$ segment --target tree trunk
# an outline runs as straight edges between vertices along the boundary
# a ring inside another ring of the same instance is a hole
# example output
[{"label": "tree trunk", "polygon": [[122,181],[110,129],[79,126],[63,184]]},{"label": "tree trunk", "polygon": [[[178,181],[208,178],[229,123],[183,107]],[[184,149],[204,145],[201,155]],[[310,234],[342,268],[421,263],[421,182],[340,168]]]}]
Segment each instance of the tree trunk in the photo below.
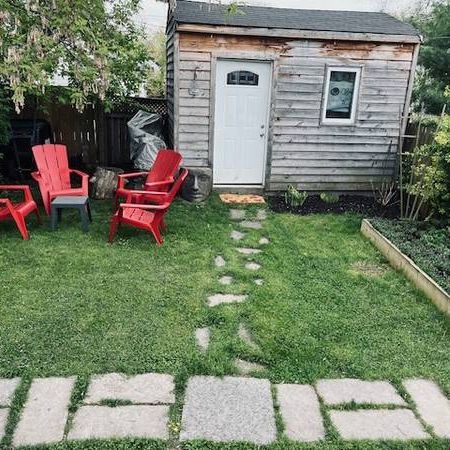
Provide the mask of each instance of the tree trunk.
[{"label": "tree trunk", "polygon": [[118,175],[125,173],[122,169],[110,167],[97,167],[94,175],[91,179],[92,189],[92,198],[97,199],[108,199],[112,198],[117,187]]}]

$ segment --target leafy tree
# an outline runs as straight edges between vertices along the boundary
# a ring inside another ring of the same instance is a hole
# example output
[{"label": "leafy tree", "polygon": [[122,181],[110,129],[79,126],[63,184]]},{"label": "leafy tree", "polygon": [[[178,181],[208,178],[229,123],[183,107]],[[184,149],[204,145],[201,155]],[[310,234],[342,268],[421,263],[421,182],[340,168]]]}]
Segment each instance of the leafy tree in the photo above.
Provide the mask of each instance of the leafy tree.
[{"label": "leafy tree", "polygon": [[143,30],[136,26],[132,18],[139,8],[139,0],[56,0],[0,0],[0,83],[8,87],[15,109],[19,112],[24,106],[27,96],[31,95],[41,97],[48,94],[55,75],[59,75],[68,80],[68,88],[58,91],[57,99],[62,102],[70,102],[81,112],[85,105],[95,99],[99,99],[108,103],[116,97],[123,97],[137,90],[146,74],[148,58],[148,52],[144,40]]},{"label": "leafy tree", "polygon": [[152,63],[151,63],[146,85],[147,95],[155,97],[165,97],[166,79],[166,37],[164,32],[158,32],[152,36],[149,42],[149,52]]},{"label": "leafy tree", "polygon": [[424,37],[424,42],[421,48],[419,56],[419,64],[423,68],[418,74],[416,85],[414,91],[414,102],[416,109],[420,109],[420,104],[424,104],[426,112],[433,114],[439,114],[445,104],[450,108],[450,100],[442,95],[450,79],[450,53],[448,50],[450,47],[450,2],[446,1],[436,1],[429,9],[422,9],[414,14],[410,19],[411,23],[419,29]]}]

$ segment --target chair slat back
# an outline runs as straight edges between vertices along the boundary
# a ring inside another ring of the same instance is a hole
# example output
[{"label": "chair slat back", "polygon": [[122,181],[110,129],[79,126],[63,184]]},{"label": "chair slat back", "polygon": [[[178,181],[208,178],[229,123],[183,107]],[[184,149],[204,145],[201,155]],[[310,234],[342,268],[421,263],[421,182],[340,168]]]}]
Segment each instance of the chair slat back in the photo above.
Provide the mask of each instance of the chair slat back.
[{"label": "chair slat back", "polygon": [[171,203],[177,194],[186,178],[188,175],[188,170],[186,169],[182,169],[178,177],[175,182],[172,186],[168,194],[168,199],[166,200],[170,203]]},{"label": "chair slat back", "polygon": [[67,149],[65,145],[57,144],[45,144],[43,145],[35,145],[32,149],[38,170],[45,184],[49,191],[58,191],[68,189],[71,187],[67,153]]},{"label": "chair slat back", "polygon": [[[153,165],[147,177],[146,182],[147,183],[160,181],[164,181],[172,177],[174,177],[178,169],[182,159],[182,155],[176,151],[167,149],[163,149],[158,152],[155,160]],[[168,190],[167,188],[163,190]]]}]

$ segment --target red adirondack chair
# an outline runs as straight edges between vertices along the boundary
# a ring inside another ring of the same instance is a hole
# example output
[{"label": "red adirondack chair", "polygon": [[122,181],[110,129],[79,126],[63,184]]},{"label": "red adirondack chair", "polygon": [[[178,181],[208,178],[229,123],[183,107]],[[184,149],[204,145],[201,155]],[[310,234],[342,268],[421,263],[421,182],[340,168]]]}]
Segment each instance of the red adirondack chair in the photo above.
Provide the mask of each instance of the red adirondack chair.
[{"label": "red adirondack chair", "polygon": [[[51,210],[51,203],[54,198],[58,196],[88,196],[88,175],[80,171],[69,168],[68,164],[67,149],[65,145],[56,144],[34,145],[32,149],[38,170],[37,172],[33,172],[32,176],[38,183],[46,213],[49,215]],[[70,174],[75,174],[81,178],[83,185],[79,188],[71,188]]]},{"label": "red adirondack chair", "polygon": [[113,216],[111,223],[109,237],[109,242],[112,243],[117,232],[120,224],[123,223],[145,230],[153,234],[158,246],[163,243],[163,238],[161,234],[162,229],[166,228],[164,221],[165,215],[188,174],[188,169],[183,169],[168,193],[160,192],[151,192],[139,191],[140,195],[140,199],[146,201],[145,197],[148,193],[153,196],[159,196],[164,199],[164,203],[157,204],[139,203],[133,202],[134,196],[132,192],[127,198],[127,203],[120,204],[119,208]]},{"label": "red adirondack chair", "polygon": [[36,204],[32,196],[29,186],[25,185],[0,185],[0,191],[5,190],[9,191],[16,190],[21,190],[24,194],[24,201],[19,203],[14,203],[8,198],[0,198],[0,221],[11,219],[15,221],[16,225],[24,240],[29,240],[29,233],[26,226],[25,218],[32,212],[34,212],[39,223],[41,223],[39,212]]},{"label": "red adirondack chair", "polygon": [[160,192],[168,192],[171,186],[174,182],[174,178],[182,159],[182,155],[174,150],[165,149],[161,149],[158,153],[150,172],[141,172],[119,175],[118,181],[118,185],[115,196],[115,210],[119,207],[120,198],[128,198],[129,194],[133,194],[133,201],[140,203],[142,199],[136,191],[125,188],[125,182],[131,178],[146,176],[146,180],[144,186],[145,191]]}]

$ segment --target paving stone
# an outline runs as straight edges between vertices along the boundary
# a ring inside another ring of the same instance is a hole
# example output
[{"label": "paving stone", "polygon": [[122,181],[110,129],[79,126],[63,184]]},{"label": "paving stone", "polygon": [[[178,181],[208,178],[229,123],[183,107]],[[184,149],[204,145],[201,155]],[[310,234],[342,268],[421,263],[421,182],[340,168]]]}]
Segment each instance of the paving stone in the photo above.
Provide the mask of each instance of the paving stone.
[{"label": "paving stone", "polygon": [[235,367],[236,367],[241,375],[248,375],[255,372],[262,371],[266,369],[266,367],[260,364],[248,361],[238,358],[236,358],[234,362]]},{"label": "paving stone", "polygon": [[241,223],[240,221],[240,226],[244,228],[251,229],[261,229],[262,227],[262,226],[261,222],[257,221],[242,221]]},{"label": "paving stone", "polygon": [[241,232],[234,230],[233,230],[230,235],[233,240],[238,241],[242,240],[245,236],[245,234]]},{"label": "paving stone", "polygon": [[233,277],[229,276],[224,276],[219,279],[219,283],[223,285],[231,285],[233,281]]},{"label": "paving stone", "polygon": [[260,445],[268,445],[276,440],[276,429],[270,383],[266,380],[250,378],[230,377],[219,378],[213,377],[198,376],[190,379],[188,383],[185,402],[182,417],[182,430],[180,436],[180,440],[188,440],[203,439],[218,442],[248,442]]},{"label": "paving stone", "polygon": [[254,262],[250,262],[245,265],[245,267],[246,269],[254,271],[258,270],[262,267],[260,265]]},{"label": "paving stone", "polygon": [[259,242],[260,245],[266,245],[270,243],[269,239],[265,237],[264,237],[260,239]]},{"label": "paving stone", "polygon": [[263,209],[259,209],[257,212],[256,219],[260,221],[263,221],[267,219],[267,210]]},{"label": "paving stone", "polygon": [[201,328],[197,329],[195,333],[197,344],[200,350],[204,353],[206,352],[209,346],[210,338],[210,332],[209,328],[205,327],[207,328]]},{"label": "paving stone", "polygon": [[378,405],[387,404],[405,406],[406,403],[389,382],[383,381],[367,381],[356,379],[331,379],[329,380],[320,380],[317,384],[317,391],[322,398],[325,404],[330,405],[344,404],[353,402],[361,404],[374,404]]},{"label": "paving stone", "polygon": [[14,396],[15,391],[21,382],[20,378],[15,378],[11,379],[0,379],[0,407],[10,406]]},{"label": "paving stone", "polygon": [[322,416],[320,410],[320,404],[316,393],[313,387],[308,385],[304,385],[283,384],[277,386],[277,397],[280,408],[281,415],[285,426],[285,434],[290,440],[302,442],[313,442],[325,439],[325,430]]},{"label": "paving stone", "polygon": [[174,392],[174,384],[173,377],[169,375],[149,373],[129,377],[123,374],[115,373],[93,376],[88,388],[85,400],[85,404],[92,404],[99,403],[104,400],[122,400],[131,402],[137,404],[155,404],[174,403],[175,399]]},{"label": "paving stone", "polygon": [[226,264],[226,262],[222,256],[217,256],[214,261],[215,262],[215,266],[219,268],[224,267]]},{"label": "paving stone", "polygon": [[230,212],[230,218],[233,220],[241,220],[245,218],[246,212],[245,210],[239,209],[231,209]]},{"label": "paving stone", "polygon": [[241,323],[242,324],[239,324],[238,332],[238,336],[250,347],[255,350],[259,350],[259,346],[254,342],[251,335],[249,331],[245,325]]},{"label": "paving stone", "polygon": [[68,439],[73,440],[91,439],[134,438],[168,439],[168,420],[169,406],[132,405],[128,406],[111,407],[105,406],[83,406],[75,414],[71,430],[68,435]]},{"label": "paving stone", "polygon": [[213,307],[222,304],[239,303],[243,302],[247,299],[247,295],[243,295],[223,294],[214,294],[216,295],[209,296],[208,299],[208,306]]},{"label": "paving stone", "polygon": [[249,255],[258,254],[262,252],[262,251],[258,249],[248,248],[237,248],[236,250],[240,253],[245,255]]},{"label": "paving stone", "polygon": [[425,439],[429,437],[411,410],[403,409],[398,409],[388,410],[380,409],[376,410],[338,411],[329,411],[331,420],[341,436],[347,440],[402,440]]},{"label": "paving stone", "polygon": [[9,409],[7,408],[3,408],[1,409],[0,410],[0,442],[4,437],[5,435],[7,422],[8,418]]},{"label": "paving stone", "polygon": [[65,426],[67,421],[69,407],[71,395],[75,382],[75,377],[68,378],[40,378],[34,379],[31,385],[25,405],[13,438],[13,446],[17,447],[19,446],[57,443],[63,439]]},{"label": "paving stone", "polygon": [[420,379],[408,379],[402,383],[416,405],[417,411],[425,423],[433,428],[434,433],[439,437],[446,438],[450,438],[450,400],[446,398],[440,388],[432,381]]},{"label": "paving stone", "polygon": [[256,279],[255,281],[254,279],[254,283],[259,286],[260,286],[264,284],[264,280],[260,279]]}]

